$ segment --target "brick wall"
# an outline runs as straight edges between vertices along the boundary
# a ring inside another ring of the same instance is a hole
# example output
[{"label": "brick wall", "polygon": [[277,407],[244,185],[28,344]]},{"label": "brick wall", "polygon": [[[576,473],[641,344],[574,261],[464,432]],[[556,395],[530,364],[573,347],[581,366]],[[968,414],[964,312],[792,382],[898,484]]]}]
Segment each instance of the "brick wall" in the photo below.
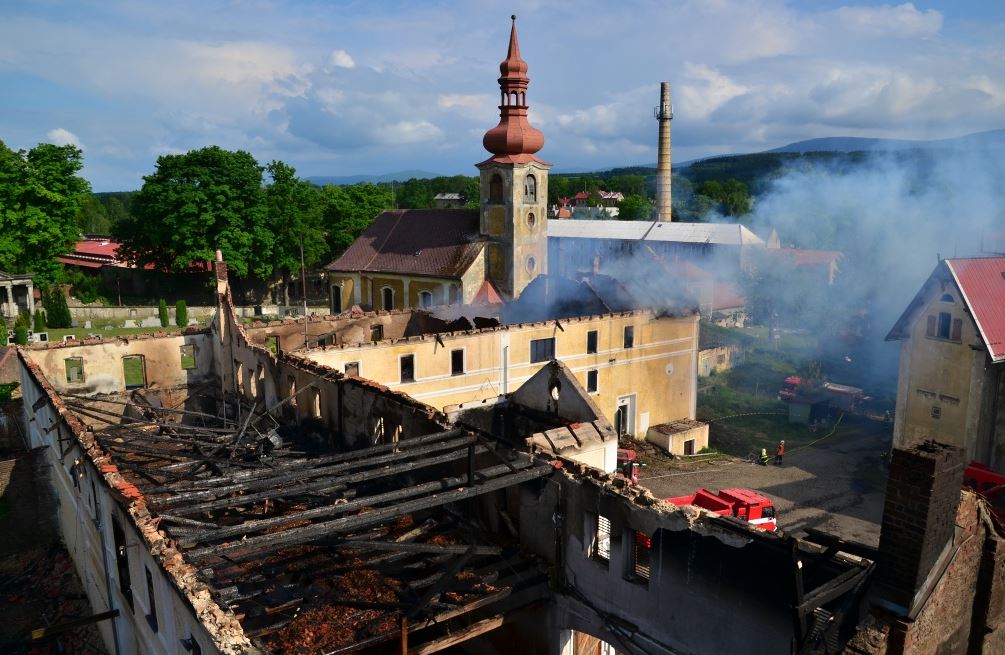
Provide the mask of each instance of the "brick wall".
[{"label": "brick wall", "polygon": [[915,595],[931,572],[944,548],[953,538],[963,472],[963,453],[958,448],[933,442],[926,442],[894,451],[887,487],[876,580],[883,585],[888,601],[909,609]]}]

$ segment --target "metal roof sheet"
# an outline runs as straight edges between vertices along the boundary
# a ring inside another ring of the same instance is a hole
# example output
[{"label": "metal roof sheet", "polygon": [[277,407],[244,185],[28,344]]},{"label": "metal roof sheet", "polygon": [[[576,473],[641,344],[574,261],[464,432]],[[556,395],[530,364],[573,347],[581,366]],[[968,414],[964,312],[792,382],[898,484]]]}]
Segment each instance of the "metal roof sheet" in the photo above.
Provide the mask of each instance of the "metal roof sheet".
[{"label": "metal roof sheet", "polygon": [[608,220],[548,220],[548,237],[611,239],[638,240],[691,243],[705,243],[717,245],[763,245],[764,241],[743,225],[738,224],[633,221]]},{"label": "metal roof sheet", "polygon": [[1005,361],[1005,256],[992,258],[950,259],[944,260],[952,274],[976,323],[993,361],[997,363]]}]

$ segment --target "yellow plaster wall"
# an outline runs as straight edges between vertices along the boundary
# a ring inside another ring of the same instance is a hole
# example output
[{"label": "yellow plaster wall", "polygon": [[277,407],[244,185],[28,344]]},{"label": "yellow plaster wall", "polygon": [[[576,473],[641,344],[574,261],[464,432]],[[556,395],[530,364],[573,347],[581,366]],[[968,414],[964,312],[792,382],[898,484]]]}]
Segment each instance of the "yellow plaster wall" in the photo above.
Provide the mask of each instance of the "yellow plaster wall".
[{"label": "yellow plaster wall", "polygon": [[409,288],[408,307],[420,307],[419,296],[420,292],[425,291],[431,291],[433,299],[433,305],[437,305],[446,304],[447,300],[443,291],[443,283],[445,280],[430,278],[411,278],[409,281]]},{"label": "yellow plaster wall", "polygon": [[[901,381],[898,392],[903,397],[899,400],[897,421],[903,423],[897,431],[898,444],[906,444],[928,439],[934,439],[944,443],[965,447],[966,421],[969,408],[969,394],[974,355],[969,345],[979,340],[971,317],[966,313],[958,291],[954,286],[943,291],[935,287],[930,295],[929,301],[911,327],[909,341],[902,350],[901,357],[908,357],[907,367],[902,365],[902,374],[906,373],[908,382]],[[962,319],[961,342],[955,342],[926,336],[927,316],[949,311],[953,319]],[[952,305],[938,300],[943,293],[952,295],[955,301]],[[940,419],[932,416],[932,407],[939,407],[941,411]]]},{"label": "yellow plaster wall", "polygon": [[[682,418],[694,418],[694,372],[697,342],[696,317],[655,319],[650,312],[564,320],[560,331],[553,322],[521,325],[473,332],[441,335],[442,346],[431,336],[350,347],[331,347],[309,351],[309,358],[342,371],[347,362],[360,362],[360,375],[406,393],[420,401],[438,407],[491,398],[503,393],[503,385],[511,393],[541,368],[545,362],[530,363],[530,340],[555,337],[557,358],[567,364],[585,389],[589,369],[598,370],[598,392],[590,394],[608,419],[613,417],[620,396],[636,394],[635,432],[642,437],[648,426]],[[400,382],[400,356],[414,354],[416,382]],[[464,375],[451,375],[451,350],[464,349]],[[623,349],[623,330],[626,325],[635,325],[635,347]],[[586,354],[587,332],[598,330],[598,353]],[[504,355],[509,366],[503,367]]]},{"label": "yellow plaster wall", "polygon": [[394,292],[393,305],[392,309],[401,309],[405,307],[404,302],[404,280],[401,278],[370,276],[370,303],[373,308],[380,310],[384,309],[382,295],[384,287],[390,287]]},{"label": "yellow plaster wall", "polygon": [[341,286],[342,311],[346,311],[354,304],[353,297],[354,288],[355,284],[354,279],[350,276],[341,276],[337,277],[330,277],[330,282],[333,286]]}]

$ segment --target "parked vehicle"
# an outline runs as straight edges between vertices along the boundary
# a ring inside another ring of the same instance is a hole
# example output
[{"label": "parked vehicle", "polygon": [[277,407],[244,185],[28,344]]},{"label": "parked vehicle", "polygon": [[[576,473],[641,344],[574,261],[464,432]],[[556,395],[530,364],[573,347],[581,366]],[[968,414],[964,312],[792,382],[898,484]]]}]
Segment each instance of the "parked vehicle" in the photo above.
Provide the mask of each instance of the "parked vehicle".
[{"label": "parked vehicle", "polygon": [[743,519],[758,529],[774,532],[777,528],[775,509],[772,500],[753,490],[741,488],[722,489],[718,494],[705,489],[700,489],[693,494],[686,496],[666,498],[666,502],[679,506],[696,506],[724,516],[732,516]]},{"label": "parked vehicle", "polygon": [[1005,525],[1005,475],[996,472],[986,466],[976,462],[972,462],[965,468],[963,486],[972,489],[987,500],[998,520]]},{"label": "parked vehicle", "polygon": [[[841,412],[855,414],[865,414],[866,406],[872,399],[860,388],[829,382],[824,382],[821,388],[821,393],[827,397],[832,412]],[[799,394],[802,381],[799,376],[790,376],[785,379],[781,388],[778,393],[778,399],[787,402]]]},{"label": "parked vehicle", "polygon": [[633,484],[637,484],[639,480],[639,469],[641,465],[638,461],[638,456],[636,450],[626,449],[617,449],[617,468],[616,477],[625,479]]}]

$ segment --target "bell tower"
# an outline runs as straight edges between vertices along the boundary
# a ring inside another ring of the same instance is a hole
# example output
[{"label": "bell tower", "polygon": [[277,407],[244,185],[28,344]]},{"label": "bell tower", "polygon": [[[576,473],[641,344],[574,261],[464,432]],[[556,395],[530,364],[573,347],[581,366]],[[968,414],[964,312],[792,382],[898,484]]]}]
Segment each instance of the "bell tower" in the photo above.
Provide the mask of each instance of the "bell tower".
[{"label": "bell tower", "polygon": [[500,65],[500,122],[483,136],[483,146],[493,156],[478,164],[480,172],[480,231],[488,239],[486,274],[501,292],[514,300],[536,276],[547,272],[547,219],[548,173],[551,165],[534,156],[544,145],[544,135],[528,123],[526,93],[529,83],[527,63],[521,58],[514,17],[513,21],[507,57]]}]

